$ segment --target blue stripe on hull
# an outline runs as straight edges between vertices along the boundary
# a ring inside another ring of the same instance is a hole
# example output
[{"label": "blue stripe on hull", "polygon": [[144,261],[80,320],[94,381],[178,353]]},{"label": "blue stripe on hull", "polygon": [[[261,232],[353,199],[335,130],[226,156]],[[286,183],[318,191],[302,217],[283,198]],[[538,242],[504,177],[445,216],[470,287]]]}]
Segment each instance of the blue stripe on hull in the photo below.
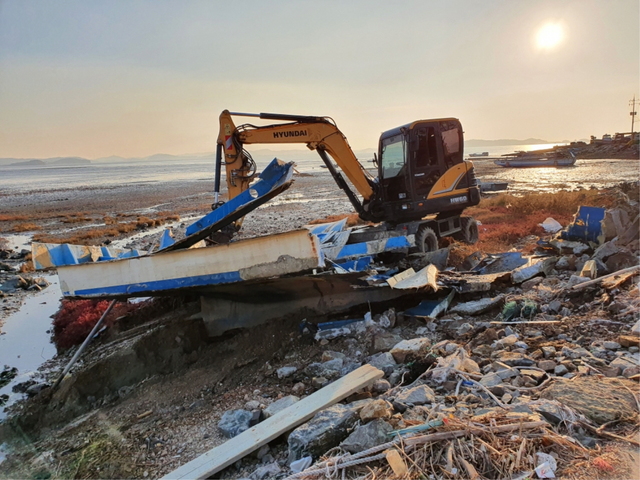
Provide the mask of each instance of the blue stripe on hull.
[{"label": "blue stripe on hull", "polygon": [[243,280],[237,271],[223,273],[195,276],[181,278],[129,284],[78,290],[71,294],[71,292],[63,292],[63,296],[73,296],[94,297],[124,295],[129,295],[137,293],[164,291],[185,288],[238,282]]}]

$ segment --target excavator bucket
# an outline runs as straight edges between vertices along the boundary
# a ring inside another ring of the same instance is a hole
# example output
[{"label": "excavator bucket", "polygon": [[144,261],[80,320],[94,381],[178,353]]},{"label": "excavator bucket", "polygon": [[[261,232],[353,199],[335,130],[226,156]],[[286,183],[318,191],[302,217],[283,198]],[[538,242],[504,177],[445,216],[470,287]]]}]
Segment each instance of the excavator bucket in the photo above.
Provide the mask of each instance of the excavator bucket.
[{"label": "excavator bucket", "polygon": [[170,245],[161,251],[168,251],[187,248],[246,215],[277,195],[289,188],[292,183],[293,168],[294,162],[286,163],[276,158],[266,167],[260,175],[260,180],[238,195],[187,227],[185,238]]}]

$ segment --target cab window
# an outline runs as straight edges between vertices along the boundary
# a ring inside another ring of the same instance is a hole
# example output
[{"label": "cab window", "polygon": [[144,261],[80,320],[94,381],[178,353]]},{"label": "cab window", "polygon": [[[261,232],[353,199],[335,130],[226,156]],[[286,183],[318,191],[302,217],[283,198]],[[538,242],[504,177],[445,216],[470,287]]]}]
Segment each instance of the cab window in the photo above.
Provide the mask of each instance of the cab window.
[{"label": "cab window", "polygon": [[380,157],[380,160],[382,172],[382,178],[389,178],[397,176],[402,172],[405,165],[405,140],[403,135],[397,135],[382,140],[382,145]]}]

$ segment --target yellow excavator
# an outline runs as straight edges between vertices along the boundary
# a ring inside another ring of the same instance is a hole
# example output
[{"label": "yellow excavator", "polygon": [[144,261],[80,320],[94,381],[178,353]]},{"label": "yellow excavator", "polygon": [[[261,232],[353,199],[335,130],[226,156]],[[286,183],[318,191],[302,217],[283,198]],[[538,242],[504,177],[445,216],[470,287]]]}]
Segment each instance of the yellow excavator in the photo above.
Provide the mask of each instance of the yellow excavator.
[{"label": "yellow excavator", "polygon": [[[243,146],[249,144],[267,144],[300,143],[317,152],[339,186],[345,192],[362,220],[380,223],[377,227],[370,229],[370,238],[380,238],[386,234],[414,235],[418,251],[428,252],[438,249],[438,238],[451,235],[469,243],[475,243],[478,238],[477,222],[472,218],[461,216],[464,208],[479,204],[480,194],[472,163],[463,159],[463,131],[459,120],[452,118],[420,120],[383,132],[379,140],[378,152],[374,159],[378,172],[377,178],[370,174],[355,156],[346,138],[330,117],[325,117],[264,113],[258,114],[224,111],[220,114],[220,130],[217,142],[214,208],[220,204],[220,168],[225,165],[228,198],[231,199],[248,189],[256,174],[256,164]],[[267,125],[244,124],[236,126],[232,117],[250,117],[279,122]],[[342,172],[348,178],[355,191],[344,178]],[[240,219],[234,226],[239,229]]]}]

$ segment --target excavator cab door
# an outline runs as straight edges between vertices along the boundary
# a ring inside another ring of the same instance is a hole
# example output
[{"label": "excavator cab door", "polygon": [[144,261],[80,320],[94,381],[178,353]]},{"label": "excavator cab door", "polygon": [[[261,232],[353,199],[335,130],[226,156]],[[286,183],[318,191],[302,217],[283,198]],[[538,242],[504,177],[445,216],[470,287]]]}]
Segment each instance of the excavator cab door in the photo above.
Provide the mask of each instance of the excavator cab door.
[{"label": "excavator cab door", "polygon": [[409,182],[411,186],[412,196],[414,201],[424,200],[437,180],[445,170],[442,139],[440,133],[438,123],[421,123],[412,129],[410,142],[411,148],[409,153],[410,163]]},{"label": "excavator cab door", "polygon": [[399,129],[392,135],[381,138],[380,145],[378,166],[379,170],[379,178],[383,203],[389,208],[393,205],[408,201],[410,196],[410,191],[408,181],[407,183],[409,169],[407,163],[407,152],[408,148],[407,135]]}]

